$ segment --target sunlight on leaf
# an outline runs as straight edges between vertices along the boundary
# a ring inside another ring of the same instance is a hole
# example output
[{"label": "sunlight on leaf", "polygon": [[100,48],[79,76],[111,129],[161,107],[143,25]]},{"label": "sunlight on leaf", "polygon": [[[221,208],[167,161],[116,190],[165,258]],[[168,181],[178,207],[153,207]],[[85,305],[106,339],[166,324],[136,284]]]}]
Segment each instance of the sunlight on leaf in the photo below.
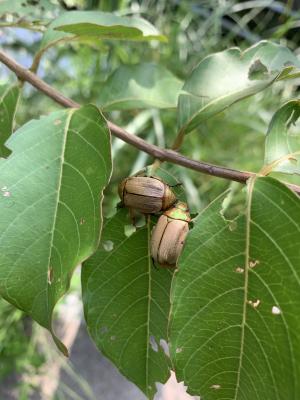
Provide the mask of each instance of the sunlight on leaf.
[{"label": "sunlight on leaf", "polygon": [[128,210],[123,209],[105,223],[102,237],[103,243],[112,242],[114,247],[109,251],[101,245],[95,255],[85,262],[82,269],[82,284],[85,318],[90,333],[97,346],[103,354],[110,358],[122,373],[139,387],[151,400],[156,392],[156,382],[165,383],[170,375],[168,357],[162,344],[167,342],[167,328],[169,309],[169,293],[172,275],[170,270],[154,267],[149,253],[150,226],[144,226],[128,236],[124,234],[129,222]]},{"label": "sunlight on leaf", "polygon": [[8,146],[13,151],[9,158],[0,162],[0,295],[9,302],[27,313],[40,324],[50,330],[57,345],[65,354],[67,351],[55,335],[52,328],[52,315],[55,304],[68,289],[74,268],[93,253],[98,245],[102,222],[101,204],[103,197],[102,193],[110,178],[111,170],[110,147],[110,135],[103,117],[95,106],[88,105],[76,110],[72,110],[56,112],[40,119],[31,121],[15,132],[8,141]]},{"label": "sunlight on leaf", "polygon": [[[292,154],[300,151],[300,125],[296,124],[300,115],[300,102],[297,100],[292,100],[283,105],[274,115],[270,123],[266,137],[265,148],[265,165],[275,164],[272,170],[290,174],[300,174],[300,154]],[[281,162],[277,163],[279,159],[285,159]],[[288,160],[288,155],[291,155]]]},{"label": "sunlight on leaf", "polygon": [[179,129],[187,133],[191,131],[197,127],[199,123],[224,110],[236,102],[255,94],[271,85],[278,77],[281,80],[286,79],[295,72],[294,66],[299,68],[300,63],[296,56],[287,48],[281,45],[265,41],[262,41],[243,52],[238,48],[233,48],[217,53],[208,56],[202,60],[187,79],[183,87],[181,95],[179,97]]},{"label": "sunlight on leaf", "polygon": [[165,37],[159,33],[155,27],[143,18],[133,17],[122,17],[110,13],[98,11],[70,11],[61,15],[52,22],[45,33],[41,43],[40,52],[44,51],[57,43],[83,39],[90,37],[96,40],[101,39],[113,39],[124,40],[144,41],[155,40],[166,41]]},{"label": "sunlight on leaf", "polygon": [[11,152],[5,145],[5,143],[13,132],[13,125],[19,97],[19,89],[17,85],[10,86],[8,85],[0,86],[0,158],[2,157],[6,158]]},{"label": "sunlight on leaf", "polygon": [[134,65],[124,65],[120,67],[110,75],[106,82],[102,85],[99,95],[99,103],[100,107],[106,110],[122,110],[140,108],[176,108],[178,96],[183,83],[164,67],[158,64],[148,63],[141,63]]},{"label": "sunlight on leaf", "polygon": [[272,178],[258,178],[250,189],[247,215],[236,218],[236,229],[230,229],[230,222],[222,218],[220,211],[224,195],[215,201],[197,217],[191,230],[172,286],[171,341],[171,353],[178,380],[186,383],[189,392],[208,400],[228,399],[235,400],[243,399],[260,400],[270,399],[281,400],[283,395],[288,399],[298,399],[300,395],[300,366],[298,362],[300,355],[299,322],[298,313],[300,305],[300,199],[285,186]]}]

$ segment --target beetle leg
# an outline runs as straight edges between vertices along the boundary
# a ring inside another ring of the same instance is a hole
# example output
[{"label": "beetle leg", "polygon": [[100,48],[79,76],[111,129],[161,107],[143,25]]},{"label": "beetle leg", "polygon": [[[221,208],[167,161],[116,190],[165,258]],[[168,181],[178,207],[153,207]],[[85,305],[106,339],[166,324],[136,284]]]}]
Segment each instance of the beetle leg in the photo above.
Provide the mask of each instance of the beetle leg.
[{"label": "beetle leg", "polygon": [[129,212],[131,221],[133,226],[137,227],[136,222],[136,216],[135,212],[133,208],[129,208]]},{"label": "beetle leg", "polygon": [[151,257],[153,267],[157,270],[159,270],[158,266],[157,266],[153,257]]}]

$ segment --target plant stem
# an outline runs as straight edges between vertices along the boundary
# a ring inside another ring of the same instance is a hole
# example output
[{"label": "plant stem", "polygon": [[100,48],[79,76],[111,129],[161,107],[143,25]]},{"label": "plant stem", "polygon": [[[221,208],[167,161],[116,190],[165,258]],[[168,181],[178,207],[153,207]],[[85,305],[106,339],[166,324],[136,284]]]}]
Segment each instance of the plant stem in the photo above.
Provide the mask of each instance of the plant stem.
[{"label": "plant stem", "polygon": [[185,134],[183,130],[180,130],[174,141],[173,145],[172,146],[172,150],[177,151],[179,150],[184,140],[185,136]]},{"label": "plant stem", "polygon": [[[206,174],[217,177],[242,183],[246,183],[249,178],[256,175],[254,172],[241,171],[190,159],[173,150],[167,149],[163,149],[155,145],[148,143],[139,137],[131,134],[112,122],[107,120],[108,127],[113,135],[129,144],[161,161],[165,161],[180,165],[187,168]],[[66,96],[45,82],[32,72],[22,66],[4,52],[0,50],[0,61],[13,71],[20,80],[26,81],[62,106],[77,108],[81,105]],[[300,194],[300,187],[295,185],[288,184],[287,186],[295,192]]]}]

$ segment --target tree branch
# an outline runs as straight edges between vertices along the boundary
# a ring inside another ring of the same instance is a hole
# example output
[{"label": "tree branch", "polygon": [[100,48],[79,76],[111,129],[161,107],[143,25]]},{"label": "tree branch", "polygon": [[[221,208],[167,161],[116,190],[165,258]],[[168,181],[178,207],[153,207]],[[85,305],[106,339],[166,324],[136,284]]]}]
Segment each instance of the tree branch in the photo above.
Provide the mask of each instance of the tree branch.
[{"label": "tree branch", "polygon": [[[139,137],[129,133],[109,120],[107,120],[108,127],[113,135],[142,151],[162,161],[167,161],[206,174],[225,179],[236,181],[244,184],[250,177],[255,175],[255,173],[237,170],[190,159],[173,150],[163,149],[155,145],[148,143]],[[73,107],[77,108],[81,105],[66,96],[45,82],[32,72],[22,66],[4,52],[0,50],[0,61],[7,66],[10,70],[14,72],[20,80],[29,82],[33,86],[64,107]],[[300,194],[300,187],[295,185],[288,185],[291,189]]]}]

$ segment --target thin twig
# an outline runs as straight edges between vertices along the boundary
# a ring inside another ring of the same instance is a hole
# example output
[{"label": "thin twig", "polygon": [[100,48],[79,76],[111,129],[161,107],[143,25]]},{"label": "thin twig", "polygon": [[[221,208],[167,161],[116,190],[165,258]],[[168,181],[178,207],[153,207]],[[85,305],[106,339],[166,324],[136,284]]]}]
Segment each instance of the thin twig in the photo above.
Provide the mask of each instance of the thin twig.
[{"label": "thin twig", "polygon": [[[131,134],[112,122],[107,120],[108,127],[113,135],[129,144],[159,160],[173,163],[209,175],[243,183],[245,183],[250,177],[256,174],[252,172],[241,171],[190,159],[175,151],[167,149],[163,149],[155,145],[148,143],[139,137]],[[77,108],[81,105],[66,96],[45,82],[32,72],[22,66],[4,52],[0,50],[0,61],[16,74],[19,79],[28,82],[33,86],[64,107],[73,107]],[[300,187],[295,185],[288,185],[292,190],[300,194]]]}]

